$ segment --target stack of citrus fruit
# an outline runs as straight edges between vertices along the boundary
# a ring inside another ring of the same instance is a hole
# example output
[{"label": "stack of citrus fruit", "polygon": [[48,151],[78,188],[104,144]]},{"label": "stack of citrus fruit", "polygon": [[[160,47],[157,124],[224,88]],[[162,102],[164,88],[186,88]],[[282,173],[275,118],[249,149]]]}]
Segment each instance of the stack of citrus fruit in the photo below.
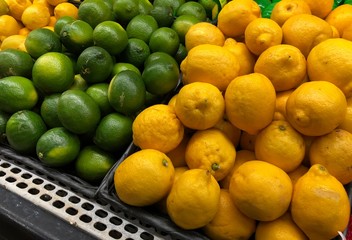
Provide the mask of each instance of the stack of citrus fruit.
[{"label": "stack of citrus fruit", "polygon": [[78,7],[66,1],[44,0],[0,0],[0,79],[0,130],[7,143],[19,153],[36,155],[45,165],[53,167],[72,166],[80,178],[98,184],[132,141],[140,149],[126,157],[116,168],[114,179],[116,194],[123,202],[135,206],[154,206],[168,214],[172,221],[181,228],[190,230],[197,229],[212,239],[266,239],[332,239],[346,228],[350,217],[350,202],[345,188],[352,180],[350,146],[352,142],[352,59],[352,6],[347,2],[296,0],[268,1],[240,0],[226,1],[204,0],[195,1],[173,0],[84,0]]}]

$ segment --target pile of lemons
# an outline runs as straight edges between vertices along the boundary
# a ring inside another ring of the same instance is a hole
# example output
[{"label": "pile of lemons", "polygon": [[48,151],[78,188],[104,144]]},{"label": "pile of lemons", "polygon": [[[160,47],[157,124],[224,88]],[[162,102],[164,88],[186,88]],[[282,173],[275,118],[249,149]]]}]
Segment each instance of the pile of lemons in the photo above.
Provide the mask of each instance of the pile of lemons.
[{"label": "pile of lemons", "polygon": [[135,206],[152,206],[168,215],[175,224],[184,229],[198,229],[212,239],[266,239],[331,239],[338,236],[348,227],[351,207],[346,189],[352,180],[352,155],[350,149],[352,142],[352,44],[351,40],[352,6],[344,3],[333,9],[334,1],[325,0],[318,3],[308,0],[283,0],[276,3],[269,18],[263,18],[261,9],[257,2],[252,0],[229,1],[220,11],[215,25],[207,22],[194,24],[185,35],[185,44],[188,54],[180,65],[183,87],[168,103],[150,106],[137,115],[132,125],[133,143],[141,149],[126,158],[116,169],[114,179],[117,196],[126,203]]}]

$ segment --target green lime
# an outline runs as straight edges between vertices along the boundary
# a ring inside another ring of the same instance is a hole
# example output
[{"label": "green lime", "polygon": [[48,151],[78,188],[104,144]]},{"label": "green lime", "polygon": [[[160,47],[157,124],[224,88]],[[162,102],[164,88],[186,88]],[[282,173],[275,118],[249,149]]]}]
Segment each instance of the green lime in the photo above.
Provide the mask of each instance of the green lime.
[{"label": "green lime", "polygon": [[4,143],[6,140],[6,125],[9,118],[10,118],[10,114],[6,113],[7,112],[0,111],[0,143]]},{"label": "green lime", "polygon": [[55,127],[45,132],[38,140],[36,146],[36,152],[37,156],[41,162],[48,166],[53,167],[62,167],[67,165],[75,160],[78,155],[80,151],[80,141],[77,135],[69,131],[63,127]]},{"label": "green lime", "polygon": [[174,21],[173,10],[170,6],[154,6],[154,8],[150,11],[149,15],[153,16],[154,18],[157,22],[159,27],[170,27]]},{"label": "green lime", "polygon": [[132,64],[138,68],[142,67],[146,58],[150,55],[150,50],[148,44],[146,43],[142,40],[135,38],[130,38],[126,47],[122,52],[120,57],[122,62],[127,62]]},{"label": "green lime", "polygon": [[118,0],[114,2],[113,7],[113,11],[116,17],[117,21],[118,22],[124,26],[127,25],[130,20],[134,17],[140,13],[139,10],[139,0]]},{"label": "green lime", "polygon": [[59,119],[63,126],[74,133],[79,134],[83,134],[93,130],[97,125],[100,120],[101,113],[98,105],[86,92],[79,90],[67,90],[60,96],[58,106],[58,115]]},{"label": "green lime", "polygon": [[176,13],[179,7],[185,3],[185,0],[154,0],[153,5],[156,6],[167,6],[172,8],[173,14],[174,15],[176,15]]},{"label": "green lime", "polygon": [[214,19],[215,16],[213,15],[217,15],[219,11],[217,3],[215,0],[198,0],[199,3],[203,6],[206,11],[207,15],[208,18],[213,19]]},{"label": "green lime", "polygon": [[98,147],[94,145],[90,145],[83,148],[79,154],[75,163],[75,168],[77,175],[84,180],[89,182],[98,184],[105,176],[112,167],[116,161],[112,155],[104,151]]},{"label": "green lime", "polygon": [[66,90],[70,88],[74,81],[75,74],[73,65],[69,57],[62,53],[54,52],[50,52],[44,54],[38,58],[35,62],[33,66],[32,73],[32,78],[34,86],[40,90],[43,93],[47,94],[64,92]]},{"label": "green lime", "polygon": [[79,73],[79,71],[77,67],[77,55],[69,52],[62,52],[67,56],[68,56],[71,61],[72,64],[74,69],[74,73],[77,74]]},{"label": "green lime", "polygon": [[175,59],[178,64],[180,65],[183,60],[187,57],[188,52],[184,44],[180,43],[179,47],[175,55],[174,56]]},{"label": "green lime", "polygon": [[77,68],[78,66],[80,76],[89,84],[101,82],[105,82],[110,75],[114,64],[111,55],[104,48],[96,46],[91,46],[82,51],[77,60]]},{"label": "green lime", "polygon": [[139,0],[139,6],[138,4],[139,9],[139,13],[144,14],[149,14],[150,12],[153,8],[153,4],[148,0]]},{"label": "green lime", "polygon": [[207,17],[207,14],[205,9],[202,4],[198,3],[200,2],[189,1],[181,5],[178,9],[176,13],[176,16],[187,15],[191,15],[195,17],[200,21],[206,21]]},{"label": "green lime", "polygon": [[44,98],[40,107],[40,114],[42,117],[44,121],[49,128],[59,127],[63,126],[59,119],[57,110],[58,106],[59,99],[61,95],[61,94],[57,93],[59,94],[53,94],[49,95]]},{"label": "green lime", "polygon": [[94,28],[93,33],[93,40],[95,45],[103,48],[107,51],[112,55],[116,55],[122,52],[127,45],[128,41],[128,36],[124,28],[118,23],[114,21],[105,21],[100,23]]},{"label": "green lime", "polygon": [[82,20],[75,20],[75,21],[65,24],[60,32],[60,39],[62,43],[67,50],[72,53],[78,54],[84,50],[86,48],[90,46],[93,46],[94,42],[93,41],[93,28],[86,22]]},{"label": "green lime", "polygon": [[125,70],[129,70],[134,71],[138,74],[141,75],[141,73],[139,69],[135,66],[133,64],[129,63],[117,62],[119,63],[115,63],[113,67],[112,73],[112,77],[114,76],[120,72]]},{"label": "green lime", "polygon": [[0,52],[0,79],[9,76],[20,76],[28,78],[31,78],[32,73],[32,69],[34,62],[31,56],[26,52],[20,50],[14,49],[5,49],[1,51]]},{"label": "green lime", "polygon": [[80,20],[84,21],[90,25],[93,29],[100,23],[106,21],[114,21],[115,19],[114,14],[112,10],[112,6],[109,1],[99,0],[83,0],[78,9],[78,16]]},{"label": "green lime", "polygon": [[63,16],[58,19],[57,20],[55,23],[54,28],[54,32],[59,35],[60,35],[61,29],[62,31],[63,26],[69,23],[71,23],[76,20],[76,19],[71,16]]},{"label": "green lime", "polygon": [[31,30],[27,36],[24,44],[28,53],[34,58],[36,59],[40,57],[42,55],[48,52],[62,52],[62,43],[61,43],[59,35],[55,33],[55,32],[45,28],[38,28],[38,29]]},{"label": "green lime", "polygon": [[108,93],[108,97],[109,101],[112,106],[117,112],[129,115],[133,114],[137,112],[143,108],[145,101],[145,90],[146,92],[145,86],[143,80],[141,76],[135,72],[130,70],[125,70],[115,75],[111,81],[109,85]]},{"label": "green lime", "polygon": [[177,85],[179,80],[180,73],[178,65],[175,59],[170,55],[163,52],[156,52],[151,54],[149,58],[154,60],[147,59],[144,69],[142,73],[142,77],[145,84],[146,90],[152,94],[159,95],[163,95],[168,93],[174,89]]},{"label": "green lime", "polygon": [[91,85],[87,88],[86,93],[94,99],[94,100],[98,105],[100,109],[101,115],[104,116],[110,113],[114,110],[110,104],[108,98],[108,90],[109,84],[107,83],[97,83],[92,85]]},{"label": "green lime", "polygon": [[37,104],[38,100],[38,94],[31,80],[27,78],[19,76],[11,76],[0,79],[0,87],[1,91],[0,98],[0,111],[4,111],[9,113],[13,113],[22,110],[27,109],[31,109]]},{"label": "green lime", "polygon": [[174,21],[171,27],[178,35],[180,42],[180,43],[185,43],[185,36],[189,29],[189,28],[195,24],[200,22],[200,20],[196,17],[192,15],[180,15],[182,16],[178,16]]},{"label": "green lime", "polygon": [[88,88],[88,85],[85,79],[78,73],[79,74],[75,74],[74,78],[74,82],[73,83],[69,89],[76,89],[84,91]]},{"label": "green lime", "polygon": [[132,139],[132,118],[128,117],[123,114],[119,113],[111,113],[105,116],[100,122],[96,129],[95,134],[93,138],[93,142],[99,147],[104,150],[117,153],[122,151],[131,143]]},{"label": "green lime", "polygon": [[7,122],[6,127],[6,134],[7,140],[10,146],[15,150],[21,153],[31,154],[35,152],[36,144],[38,140],[47,130],[47,128],[43,120],[40,115],[30,110],[21,110],[11,115]]},{"label": "green lime", "polygon": [[180,40],[178,35],[176,31],[171,28],[167,27],[161,27],[152,33],[152,34],[149,41],[149,47],[151,52],[163,52],[167,53],[172,56],[176,53],[180,43]]},{"label": "green lime", "polygon": [[154,31],[158,29],[158,24],[156,20],[155,20],[153,16],[144,14],[140,14],[131,19],[126,28],[126,33],[127,31],[128,38],[137,38],[142,40],[147,43],[148,43],[151,35]]}]

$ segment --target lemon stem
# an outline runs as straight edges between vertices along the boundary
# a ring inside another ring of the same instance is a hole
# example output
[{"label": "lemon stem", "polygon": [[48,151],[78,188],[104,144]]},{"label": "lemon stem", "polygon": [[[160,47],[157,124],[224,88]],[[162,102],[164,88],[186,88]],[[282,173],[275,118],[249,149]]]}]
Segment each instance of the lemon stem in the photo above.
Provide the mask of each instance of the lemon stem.
[{"label": "lemon stem", "polygon": [[162,162],[163,166],[168,167],[168,161],[165,159],[163,159]]},{"label": "lemon stem", "polygon": [[220,165],[217,163],[213,163],[212,166],[212,170],[216,171],[220,169]]}]

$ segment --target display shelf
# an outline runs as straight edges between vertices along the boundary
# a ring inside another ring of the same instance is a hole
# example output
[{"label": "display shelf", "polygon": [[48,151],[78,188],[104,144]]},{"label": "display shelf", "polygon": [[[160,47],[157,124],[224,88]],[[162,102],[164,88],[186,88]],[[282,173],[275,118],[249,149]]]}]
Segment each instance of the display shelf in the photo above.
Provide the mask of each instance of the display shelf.
[{"label": "display shelf", "polygon": [[73,191],[63,183],[45,175],[13,158],[0,153],[0,196],[2,196],[0,202],[0,239],[8,240],[17,239],[43,239],[47,240],[62,239],[83,239],[87,240],[94,239],[142,239],[149,240],[166,239],[166,237],[157,233],[151,228],[142,224],[137,218],[130,217],[120,210],[116,210],[106,202],[101,201],[89,198]]}]

